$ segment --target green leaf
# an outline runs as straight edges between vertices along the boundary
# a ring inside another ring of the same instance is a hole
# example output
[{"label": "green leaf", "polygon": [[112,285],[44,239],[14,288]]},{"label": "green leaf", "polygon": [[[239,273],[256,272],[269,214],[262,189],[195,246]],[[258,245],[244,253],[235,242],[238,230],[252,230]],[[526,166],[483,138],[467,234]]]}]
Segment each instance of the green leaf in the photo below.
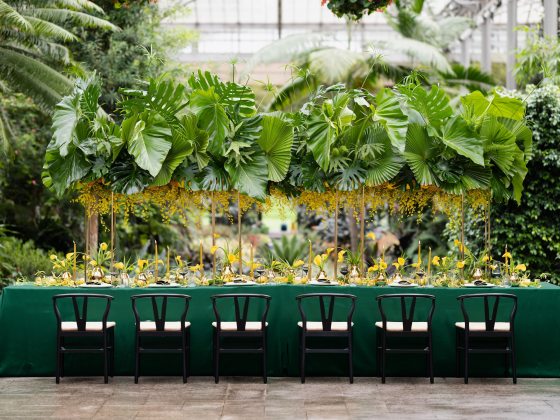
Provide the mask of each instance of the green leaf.
[{"label": "green leaf", "polygon": [[309,149],[312,153],[315,160],[323,171],[327,171],[329,167],[332,143],[333,144],[336,138],[336,130],[335,130],[327,117],[321,113],[312,115],[311,119],[308,125],[308,133],[309,139],[307,144]]},{"label": "green leaf", "polygon": [[408,125],[408,118],[403,112],[400,106],[400,103],[393,93],[387,89],[383,89],[377,94],[376,99],[377,107],[374,111],[372,120],[379,122],[385,129],[393,146],[402,152],[404,149],[406,136]]},{"label": "green leaf", "polygon": [[266,190],[268,179],[266,175],[268,170],[266,159],[262,153],[253,153],[252,160],[241,165],[236,165],[228,162],[225,167],[231,178],[234,188],[243,194],[250,196],[258,200],[264,200],[266,197]]},{"label": "green leaf", "polygon": [[434,158],[439,155],[438,149],[428,134],[425,128],[418,124],[411,124],[408,129],[406,140],[406,145],[404,155],[405,159],[413,173],[417,181],[422,185],[439,185],[439,180],[432,167]]},{"label": "green leaf", "polygon": [[502,96],[497,93],[495,93],[487,98],[480,91],[476,91],[461,98],[461,101],[467,113],[472,115],[476,118],[480,119],[488,114],[497,117],[503,117],[518,121],[523,120],[525,112],[525,107],[522,101],[516,98]]},{"label": "green leaf", "polygon": [[230,177],[223,164],[216,162],[210,161],[208,165],[204,169],[202,173],[202,178],[198,182],[202,190],[209,191],[226,191],[231,188],[231,184]]},{"label": "green leaf", "polygon": [[291,125],[277,116],[265,115],[262,120],[262,130],[258,142],[264,152],[268,166],[268,179],[274,182],[279,182],[284,179],[289,169],[291,158],[291,149],[293,141],[293,129]]},{"label": "green leaf", "polygon": [[45,166],[50,176],[50,181],[52,188],[58,196],[62,196],[66,189],[70,187],[75,182],[80,180],[88,174],[92,166],[82,151],[73,144],[68,145],[66,156],[61,156],[60,152],[54,144],[50,144],[45,157]]},{"label": "green leaf", "polygon": [[[134,158],[139,167],[146,170],[154,177],[158,174],[169,151],[171,149],[172,143],[168,140],[171,134],[170,129],[164,125],[162,121],[146,114],[142,114],[144,115],[131,117],[123,121],[121,135],[127,145],[128,151]],[[140,118],[146,118],[146,121]]]},{"label": "green leaf", "polygon": [[455,116],[447,121],[446,123],[442,128],[440,139],[447,146],[451,148],[461,155],[471,160],[475,163],[481,166],[484,166],[484,160],[482,142],[480,139],[476,138],[463,119],[459,116]]},{"label": "green leaf", "polygon": [[60,156],[65,157],[68,153],[69,147],[72,141],[80,116],[80,110],[79,106],[80,102],[80,95],[75,92],[74,93],[63,98],[56,106],[53,116],[53,122],[52,126],[54,143],[52,148],[58,148],[60,151]]},{"label": "green leaf", "polygon": [[371,143],[376,145],[373,158],[367,160],[367,168],[366,181],[368,186],[374,186],[382,184],[391,180],[397,175],[404,165],[404,161],[394,150],[387,133],[380,126],[375,126],[367,129],[365,135],[373,139]]},{"label": "green leaf", "polygon": [[408,106],[413,110],[419,113],[425,126],[439,128],[445,120],[453,115],[453,111],[449,104],[449,99],[443,90],[437,86],[433,85],[428,93],[422,85],[413,85],[413,87],[407,86],[400,87],[400,92],[406,97]]},{"label": "green leaf", "polygon": [[190,107],[198,117],[200,128],[208,132],[210,141],[208,149],[211,153],[218,155],[223,155],[223,144],[229,128],[229,120],[223,105],[220,101],[220,97],[215,93],[212,87],[208,91],[198,90],[194,91],[191,95]]},{"label": "green leaf", "polygon": [[111,184],[112,191],[122,194],[134,194],[142,191],[149,185],[151,178],[150,174],[146,171],[142,169],[131,159],[124,161],[115,163],[110,170],[107,177]]},{"label": "green leaf", "polygon": [[480,132],[484,145],[484,150],[487,158],[497,166],[505,175],[512,176],[511,170],[514,162],[514,154],[520,150],[515,141],[515,137],[511,131],[498,121],[498,119],[492,116],[486,116],[483,121]]}]

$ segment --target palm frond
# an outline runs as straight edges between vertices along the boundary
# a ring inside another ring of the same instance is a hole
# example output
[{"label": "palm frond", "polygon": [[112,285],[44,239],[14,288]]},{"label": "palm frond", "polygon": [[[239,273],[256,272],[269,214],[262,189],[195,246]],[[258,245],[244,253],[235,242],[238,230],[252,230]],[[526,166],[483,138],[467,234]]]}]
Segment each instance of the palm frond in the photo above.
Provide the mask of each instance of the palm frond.
[{"label": "palm frond", "polygon": [[47,37],[56,40],[60,41],[69,42],[74,41],[78,39],[75,35],[60,26],[45,20],[33,17],[34,16],[28,16],[27,19],[31,24],[33,28],[34,34],[38,37]]},{"label": "palm frond", "polygon": [[31,31],[32,27],[25,17],[18,13],[17,10],[12,7],[5,2],[0,0],[0,26],[13,26],[23,31]]},{"label": "palm frond", "polygon": [[8,81],[13,89],[21,92],[29,96],[41,106],[47,108],[51,108],[62,99],[62,95],[67,93],[72,89],[72,85],[71,81],[47,65],[33,58],[12,50],[0,46],[0,72],[2,79]]},{"label": "palm frond", "polygon": [[402,62],[404,58],[410,59],[413,65],[422,65],[426,67],[431,68],[439,72],[452,74],[453,71],[447,59],[437,47],[424,42],[409,38],[395,36],[389,41],[381,41],[372,47],[380,49],[382,53],[387,60],[395,63]]},{"label": "palm frond", "polygon": [[358,66],[366,64],[367,56],[362,53],[360,53],[344,49],[334,48],[325,48],[310,53],[308,57],[308,65],[311,72],[318,80],[320,84],[331,85],[340,82],[346,82],[354,69]]},{"label": "palm frond", "polygon": [[280,110],[284,110],[293,105],[298,105],[306,99],[317,87],[317,83],[314,77],[306,78],[298,77],[293,80],[288,82],[278,90],[271,102],[267,105],[266,110],[271,111]]},{"label": "palm frond", "polygon": [[100,15],[106,14],[102,8],[91,1],[87,0],[50,0],[44,1],[38,1],[34,2],[44,6],[50,6],[69,9],[79,11],[87,11],[99,13]]},{"label": "palm frond", "polygon": [[29,12],[32,16],[55,23],[64,23],[70,21],[77,25],[94,28],[97,28],[115,31],[119,31],[121,29],[108,21],[82,12],[65,9],[35,8],[37,9],[30,9]]}]

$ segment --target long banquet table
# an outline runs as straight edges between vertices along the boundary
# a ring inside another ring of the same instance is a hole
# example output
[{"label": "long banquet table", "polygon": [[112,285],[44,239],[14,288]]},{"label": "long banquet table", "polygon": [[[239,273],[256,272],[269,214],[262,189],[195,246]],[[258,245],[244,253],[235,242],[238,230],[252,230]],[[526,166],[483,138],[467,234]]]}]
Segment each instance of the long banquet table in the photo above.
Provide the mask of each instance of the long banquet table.
[{"label": "long banquet table", "polygon": [[[92,289],[52,287],[39,287],[29,284],[6,287],[0,301],[0,376],[48,376],[54,373],[56,324],[53,312],[52,296],[59,293],[88,292],[106,293],[114,296],[109,319],[116,322],[116,375],[132,375],[134,363],[134,320],[129,297],[134,294],[159,292],[187,294],[193,296],[188,318],[192,322],[191,339],[191,375],[212,375],[212,322],[214,318],[210,296],[222,293],[263,293],[272,296],[269,315],[268,372],[269,376],[295,376],[299,375],[298,334],[297,323],[300,319],[295,297],[300,294],[315,292],[351,293],[358,297],[354,319],[354,371],[357,376],[375,376],[377,371],[375,351],[376,335],[374,323],[380,319],[375,297],[381,294],[401,292],[405,290],[386,287],[315,286],[303,285],[264,285],[250,286],[141,289],[135,288]],[[516,327],[518,375],[524,377],[560,377],[560,287],[544,284],[539,288],[480,289],[410,288],[404,292],[432,294],[436,296],[436,308],[433,321],[435,375],[444,376],[455,376],[455,335],[454,322],[463,320],[456,296],[477,292],[505,292],[517,294],[519,300]],[[347,375],[346,356],[321,354],[308,357],[307,375]],[[225,375],[260,375],[260,361],[252,355],[226,355],[223,359],[221,373]],[[417,355],[397,355],[388,359],[388,375],[424,376],[425,372],[425,359]],[[142,374],[180,375],[180,359],[175,355],[146,355],[142,362]],[[71,355],[67,357],[66,374],[101,374],[101,356]],[[471,363],[471,375],[501,376],[504,370],[504,357],[495,355],[483,356],[475,355]]]}]

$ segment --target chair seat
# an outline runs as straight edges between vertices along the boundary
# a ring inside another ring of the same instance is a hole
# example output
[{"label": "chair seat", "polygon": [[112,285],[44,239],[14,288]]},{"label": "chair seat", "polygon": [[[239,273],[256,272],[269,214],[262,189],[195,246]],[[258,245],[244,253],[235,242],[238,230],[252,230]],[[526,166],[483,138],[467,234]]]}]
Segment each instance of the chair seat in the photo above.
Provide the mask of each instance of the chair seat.
[{"label": "chair seat", "polygon": [[[314,321],[306,321],[306,329],[309,331],[324,331],[322,322]],[[331,322],[331,331],[348,331],[348,322]],[[303,328],[303,322],[301,321],[297,323],[300,328]],[[352,321],[351,326],[355,325]]]},{"label": "chair seat", "polygon": [[[177,332],[181,331],[181,321],[172,321],[170,322],[165,322],[164,327],[164,332]],[[140,321],[140,331],[149,332],[153,332],[157,331],[156,327],[156,323],[153,321]],[[189,328],[191,324],[190,322],[185,322],[184,325],[185,328]]]},{"label": "chair seat", "polygon": [[[485,322],[469,322],[469,330],[476,332],[483,332],[487,331]],[[494,326],[494,331],[499,332],[509,332],[511,327],[509,322],[496,322]],[[460,329],[465,329],[465,322],[455,322],[455,326]],[[491,330],[487,332],[492,332]]]},{"label": "chair seat", "polygon": [[[85,331],[92,332],[99,331],[103,331],[103,322],[86,322]],[[67,321],[63,321],[61,324],[61,331],[78,331],[78,326],[76,322]],[[116,326],[116,323],[108,321],[106,324],[107,328],[112,328]]]},{"label": "chair seat", "polygon": [[[258,321],[248,321],[245,325],[245,331],[258,331],[262,330],[262,323]],[[220,322],[220,329],[224,331],[239,331],[236,322]],[[217,329],[217,322],[212,322],[212,326]],[[268,326],[268,322],[266,322],[264,326]]]},{"label": "chair seat", "polygon": [[[411,328],[411,332],[428,332],[428,322],[412,322]],[[403,322],[388,322],[386,323],[387,327],[387,331],[392,332],[404,332],[403,326]],[[379,321],[375,323],[376,327],[383,329],[383,321]]]}]

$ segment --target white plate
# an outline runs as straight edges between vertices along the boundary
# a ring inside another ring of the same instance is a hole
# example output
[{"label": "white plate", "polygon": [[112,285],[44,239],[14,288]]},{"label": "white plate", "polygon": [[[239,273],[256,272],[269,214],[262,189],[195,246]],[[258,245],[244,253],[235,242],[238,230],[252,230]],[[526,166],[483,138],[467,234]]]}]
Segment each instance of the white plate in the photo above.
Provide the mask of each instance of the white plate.
[{"label": "white plate", "polygon": [[471,288],[492,288],[496,286],[492,284],[479,285],[476,285],[472,283],[468,283],[464,285],[464,287]]},{"label": "white plate", "polygon": [[412,283],[408,284],[390,283],[389,286],[392,287],[407,288],[412,287],[416,287],[419,285]]},{"label": "white plate", "polygon": [[79,286],[79,287],[86,288],[110,288],[114,287],[110,284],[104,283],[100,284],[84,284]]},{"label": "white plate", "polygon": [[256,285],[256,283],[252,281],[247,281],[243,282],[228,282],[223,285],[225,286],[249,286]]},{"label": "white plate", "polygon": [[163,284],[158,284],[152,283],[154,284],[150,284],[146,287],[153,288],[176,288],[181,287],[181,285],[177,283]]},{"label": "white plate", "polygon": [[338,283],[332,282],[322,282],[315,280],[314,280],[307,283],[308,285],[323,286],[338,286]]}]

